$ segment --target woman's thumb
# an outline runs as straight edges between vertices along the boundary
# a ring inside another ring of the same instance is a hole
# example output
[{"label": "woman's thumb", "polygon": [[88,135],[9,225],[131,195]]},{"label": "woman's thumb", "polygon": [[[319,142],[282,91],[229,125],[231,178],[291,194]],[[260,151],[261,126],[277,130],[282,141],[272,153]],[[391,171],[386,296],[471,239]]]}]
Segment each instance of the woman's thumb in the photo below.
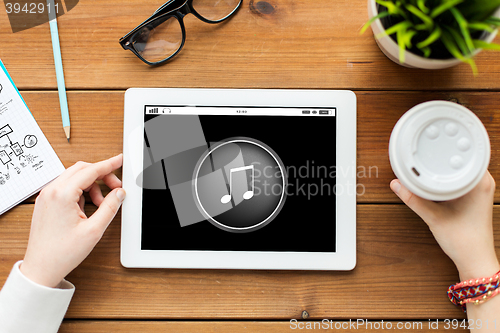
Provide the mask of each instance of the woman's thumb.
[{"label": "woman's thumb", "polygon": [[393,179],[390,184],[390,187],[397,196],[411,209],[421,217],[425,222],[430,217],[433,211],[435,203],[431,201],[419,197],[408,190],[398,179]]},{"label": "woman's thumb", "polygon": [[90,218],[90,220],[93,220],[92,223],[99,224],[104,231],[115,216],[119,209],[124,199],[125,199],[126,193],[122,188],[117,188],[108,194],[104,199],[97,210]]}]

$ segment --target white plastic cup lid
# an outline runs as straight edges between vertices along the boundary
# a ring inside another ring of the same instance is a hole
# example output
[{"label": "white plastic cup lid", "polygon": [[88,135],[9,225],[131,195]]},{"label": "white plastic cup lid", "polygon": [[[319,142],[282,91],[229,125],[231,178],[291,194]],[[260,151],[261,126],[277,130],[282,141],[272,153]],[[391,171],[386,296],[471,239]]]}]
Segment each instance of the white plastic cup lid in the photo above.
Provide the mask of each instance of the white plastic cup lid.
[{"label": "white plastic cup lid", "polygon": [[417,105],[404,114],[396,124],[391,135],[389,146],[389,154],[391,166],[395,174],[404,186],[417,195],[428,200],[441,201],[451,200],[462,196],[474,188],[482,178],[487,169],[490,159],[490,144],[488,135],[484,126],[477,116],[468,109],[458,104],[446,101],[432,101]]}]

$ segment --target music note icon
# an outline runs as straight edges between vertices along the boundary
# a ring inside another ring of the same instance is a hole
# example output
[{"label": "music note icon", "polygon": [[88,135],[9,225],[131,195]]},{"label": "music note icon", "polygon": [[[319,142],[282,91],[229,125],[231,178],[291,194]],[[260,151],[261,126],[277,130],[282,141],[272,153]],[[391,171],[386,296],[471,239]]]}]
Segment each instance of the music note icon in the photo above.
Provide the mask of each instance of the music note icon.
[{"label": "music note icon", "polygon": [[230,171],[229,194],[224,195],[220,200],[222,204],[226,204],[230,202],[232,197],[232,193],[233,187],[232,181],[233,177],[232,178],[233,173],[241,171],[251,170],[252,174],[251,179],[251,190],[246,191],[243,195],[243,199],[247,200],[251,199],[254,195],[254,165],[251,165],[242,167],[235,168],[231,168]]}]

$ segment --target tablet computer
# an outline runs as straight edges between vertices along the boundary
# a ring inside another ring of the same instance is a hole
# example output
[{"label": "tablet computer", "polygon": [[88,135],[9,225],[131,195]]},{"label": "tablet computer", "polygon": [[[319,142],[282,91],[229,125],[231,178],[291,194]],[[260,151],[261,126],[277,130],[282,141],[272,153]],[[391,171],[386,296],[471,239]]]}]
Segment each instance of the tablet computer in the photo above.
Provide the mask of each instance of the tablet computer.
[{"label": "tablet computer", "polygon": [[132,88],[125,92],[123,188],[128,192],[122,208],[121,262],[126,267],[165,268],[352,270],[356,262],[356,98],[353,92],[321,90],[225,89]]}]

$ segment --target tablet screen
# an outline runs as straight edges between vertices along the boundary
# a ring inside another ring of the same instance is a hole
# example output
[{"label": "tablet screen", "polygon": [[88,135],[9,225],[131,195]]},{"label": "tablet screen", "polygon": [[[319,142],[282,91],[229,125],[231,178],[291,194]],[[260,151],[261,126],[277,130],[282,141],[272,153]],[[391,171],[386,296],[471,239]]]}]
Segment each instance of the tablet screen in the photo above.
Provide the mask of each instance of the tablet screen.
[{"label": "tablet screen", "polygon": [[336,244],[336,108],[313,109],[278,108],[187,107],[181,106],[149,105],[144,107],[144,128],[143,171],[136,181],[143,190],[141,250],[178,250],[292,252],[336,252]]}]

